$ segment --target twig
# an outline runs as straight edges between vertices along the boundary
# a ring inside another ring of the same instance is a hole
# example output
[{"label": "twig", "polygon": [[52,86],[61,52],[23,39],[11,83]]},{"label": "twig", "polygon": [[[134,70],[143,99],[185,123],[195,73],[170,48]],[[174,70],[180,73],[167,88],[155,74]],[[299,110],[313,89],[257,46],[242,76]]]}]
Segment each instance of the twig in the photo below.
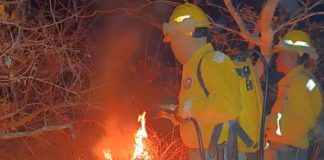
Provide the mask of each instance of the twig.
[{"label": "twig", "polygon": [[71,124],[64,124],[66,125],[61,125],[45,126],[37,130],[33,131],[20,132],[12,133],[0,133],[0,139],[11,139],[25,137],[35,136],[40,134],[44,132],[53,131],[68,129],[73,130],[73,125]]},{"label": "twig", "polygon": [[8,5],[9,4],[17,4],[22,3],[28,0],[20,0],[12,1],[8,1],[0,0],[0,4]]},{"label": "twig", "polygon": [[247,30],[246,26],[238,12],[235,9],[233,4],[231,0],[224,0],[224,2],[228,10],[234,19],[240,29],[241,33],[240,31],[241,38],[242,37],[247,40],[251,42],[252,43],[259,45],[260,43],[260,38],[257,36],[253,35]]},{"label": "twig", "polygon": [[279,26],[277,28],[275,31],[275,32],[279,32],[280,31],[284,28],[291,25],[295,24],[309,18],[313,16],[322,15],[324,15],[324,12],[313,12],[315,13],[311,13],[297,19],[295,19],[291,20],[286,23]]},{"label": "twig", "polygon": [[261,49],[262,53],[266,55],[268,60],[272,53],[272,46],[273,42],[274,32],[272,28],[273,18],[275,10],[279,2],[279,0],[268,0],[265,6],[262,11],[261,15],[260,24],[261,37],[262,45]]}]

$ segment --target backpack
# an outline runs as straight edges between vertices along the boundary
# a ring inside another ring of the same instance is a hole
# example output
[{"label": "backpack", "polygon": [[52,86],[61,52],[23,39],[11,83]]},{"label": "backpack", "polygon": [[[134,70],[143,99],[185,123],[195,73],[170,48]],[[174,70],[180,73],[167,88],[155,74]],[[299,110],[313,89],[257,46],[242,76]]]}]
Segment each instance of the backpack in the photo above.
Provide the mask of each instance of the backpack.
[{"label": "backpack", "polygon": [[[257,125],[261,125],[262,103],[262,95],[261,86],[259,81],[254,71],[254,67],[251,60],[248,55],[240,54],[242,55],[234,56],[230,57],[234,65],[239,82],[241,97],[241,103],[245,112],[241,114],[237,120],[228,122],[230,125],[228,145],[235,151],[229,151],[234,153],[237,148],[244,148],[243,152],[254,152],[258,150],[258,147],[260,126],[255,126],[247,122],[254,118],[258,118],[253,122]],[[201,72],[201,63],[204,57],[204,55],[200,61],[197,68],[197,77],[200,85],[206,96],[210,94],[204,82]],[[218,124],[220,125],[215,126],[212,136],[211,141],[211,146],[217,146],[217,144],[212,144],[217,142],[222,129],[222,124]],[[259,108],[256,114],[261,116],[257,117],[250,117],[245,115],[251,114],[248,111],[254,107]],[[229,138],[233,138],[233,134],[231,131],[236,135],[234,141]],[[237,144],[229,144],[231,141]],[[232,146],[236,145],[236,149]],[[254,137],[249,137],[252,135]],[[216,51],[213,53],[217,53]]]}]

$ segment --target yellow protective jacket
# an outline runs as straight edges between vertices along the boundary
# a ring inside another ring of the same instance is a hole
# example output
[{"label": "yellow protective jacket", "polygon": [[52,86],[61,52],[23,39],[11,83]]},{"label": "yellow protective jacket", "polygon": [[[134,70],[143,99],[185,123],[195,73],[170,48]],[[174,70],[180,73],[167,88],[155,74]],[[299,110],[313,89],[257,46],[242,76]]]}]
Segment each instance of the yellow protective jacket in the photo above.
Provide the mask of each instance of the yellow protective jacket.
[{"label": "yellow protective jacket", "polygon": [[308,134],[309,130],[315,126],[317,118],[320,113],[323,101],[321,93],[320,88],[313,77],[309,72],[305,70],[303,66],[298,66],[289,73],[279,82],[278,87],[278,95],[273,107],[269,116],[267,116],[266,123],[267,128],[266,132],[268,140],[278,144],[285,144],[290,145],[295,147],[307,149],[309,146]]},{"label": "yellow protective jacket", "polygon": [[[222,143],[226,141],[228,137],[228,132],[229,126],[226,122],[230,120],[238,120],[241,126],[252,140],[257,143],[259,139],[259,135],[262,103],[260,85],[255,76],[248,77],[253,81],[253,89],[249,91],[246,91],[246,78],[240,77],[238,75],[236,69],[248,64],[251,70],[251,74],[254,74],[252,63],[248,62],[248,63],[233,62],[229,57],[218,51],[215,52],[210,44],[207,44],[199,49],[189,61],[183,67],[182,81],[180,94],[179,97],[179,114],[195,117],[199,122],[202,133],[204,143],[206,148],[208,148],[214,127],[218,124],[222,123],[224,124],[218,143]],[[183,141],[189,148],[198,148],[199,146],[195,129],[192,123],[187,123],[180,126],[180,133]],[[210,93],[208,97],[206,97],[197,77],[197,73],[198,65],[201,59],[201,74],[206,87]],[[238,148],[240,152],[253,152],[257,150],[257,146],[255,144],[253,148],[247,146],[238,138]]]}]

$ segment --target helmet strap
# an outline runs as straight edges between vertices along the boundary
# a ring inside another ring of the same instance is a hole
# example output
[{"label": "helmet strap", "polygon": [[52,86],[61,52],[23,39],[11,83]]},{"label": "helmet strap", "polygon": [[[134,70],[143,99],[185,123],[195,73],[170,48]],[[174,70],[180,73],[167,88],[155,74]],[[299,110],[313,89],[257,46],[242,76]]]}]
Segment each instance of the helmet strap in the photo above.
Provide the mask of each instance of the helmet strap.
[{"label": "helmet strap", "polygon": [[192,37],[197,37],[195,38],[202,37],[207,37],[209,32],[209,28],[207,27],[199,27],[195,28],[195,29],[193,33],[192,32]]},{"label": "helmet strap", "polygon": [[305,64],[303,65],[307,64],[308,61],[310,57],[309,54],[305,53],[304,52],[303,56],[300,57],[299,55],[298,62],[300,64]]}]

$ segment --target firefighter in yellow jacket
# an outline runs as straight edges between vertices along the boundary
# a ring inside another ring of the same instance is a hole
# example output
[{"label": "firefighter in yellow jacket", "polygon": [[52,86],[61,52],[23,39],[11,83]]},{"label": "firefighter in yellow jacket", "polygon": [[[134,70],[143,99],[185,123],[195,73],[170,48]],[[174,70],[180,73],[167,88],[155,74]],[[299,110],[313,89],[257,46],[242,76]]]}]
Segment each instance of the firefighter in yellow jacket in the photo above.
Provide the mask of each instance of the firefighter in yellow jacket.
[{"label": "firefighter in yellow jacket", "polygon": [[278,85],[278,95],[270,114],[267,118],[266,124],[267,126],[266,134],[269,145],[266,151],[267,160],[306,160],[308,156],[309,141],[308,136],[309,131],[315,126],[317,118],[320,113],[323,101],[320,87],[311,73],[304,68],[304,64],[309,58],[314,59],[318,59],[318,55],[315,49],[311,45],[311,41],[309,35],[302,31],[294,30],[286,33],[275,49],[278,50],[279,57],[276,61],[278,71],[284,73],[285,75],[280,81]]},{"label": "firefighter in yellow jacket", "polygon": [[[179,106],[178,115],[184,119],[188,117],[192,117],[198,120],[201,130],[204,144],[208,152],[206,157],[210,159],[216,159],[215,154],[208,150],[212,143],[224,144],[228,141],[229,127],[228,121],[240,119],[245,125],[242,129],[247,129],[247,135],[252,137],[249,145],[243,144],[242,140],[238,140],[239,152],[245,153],[257,151],[257,142],[259,138],[259,127],[261,111],[260,107],[262,103],[260,99],[254,97],[244,102],[251,104],[255,109],[247,107],[243,108],[242,102],[240,82],[242,79],[238,78],[236,67],[231,59],[226,55],[221,52],[214,50],[211,44],[207,42],[207,34],[211,25],[206,14],[198,7],[190,3],[185,3],[175,8],[168,22],[163,25],[164,41],[171,43],[171,48],[176,58],[183,66],[181,90],[179,96]],[[200,159],[198,149],[199,146],[195,129],[192,123],[185,123],[180,126],[180,132],[182,140],[190,149],[190,159]],[[222,124],[218,137],[212,142],[213,137],[215,137],[215,126]],[[261,96],[259,91],[258,84],[250,94]],[[240,159],[246,159],[244,155],[240,154]],[[251,102],[256,99],[260,100],[257,102]],[[245,119],[240,117],[241,114],[245,116]]]}]

